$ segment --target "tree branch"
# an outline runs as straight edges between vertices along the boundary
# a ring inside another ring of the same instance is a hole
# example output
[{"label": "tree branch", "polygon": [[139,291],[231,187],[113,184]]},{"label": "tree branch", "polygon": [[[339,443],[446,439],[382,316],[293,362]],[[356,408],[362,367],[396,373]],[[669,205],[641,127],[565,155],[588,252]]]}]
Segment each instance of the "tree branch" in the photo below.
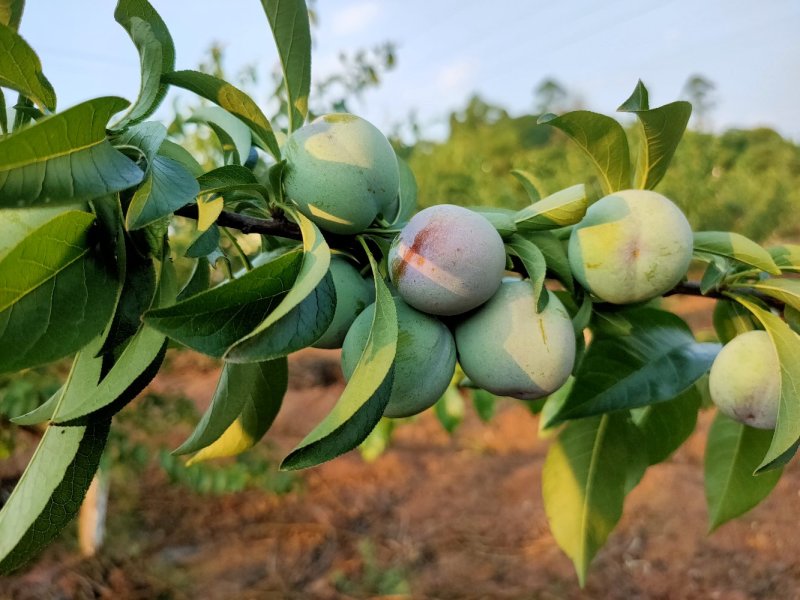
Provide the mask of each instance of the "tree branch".
[{"label": "tree branch", "polygon": [[[220,226],[235,229],[247,234],[252,233],[279,237],[296,240],[303,240],[299,227],[294,223],[283,217],[268,219],[253,217],[223,210],[220,214],[216,222]],[[686,281],[678,284],[672,289],[665,293],[664,296],[679,295],[695,296],[718,300],[730,300],[721,292],[714,289],[702,294],[699,282],[693,281]],[[359,252],[359,247],[351,236],[347,236],[327,233],[326,238],[333,247]],[[782,311],[785,304],[752,288],[740,288],[740,290],[772,307]],[[187,218],[198,220],[198,211],[196,205],[188,205],[177,210],[174,214]]]}]

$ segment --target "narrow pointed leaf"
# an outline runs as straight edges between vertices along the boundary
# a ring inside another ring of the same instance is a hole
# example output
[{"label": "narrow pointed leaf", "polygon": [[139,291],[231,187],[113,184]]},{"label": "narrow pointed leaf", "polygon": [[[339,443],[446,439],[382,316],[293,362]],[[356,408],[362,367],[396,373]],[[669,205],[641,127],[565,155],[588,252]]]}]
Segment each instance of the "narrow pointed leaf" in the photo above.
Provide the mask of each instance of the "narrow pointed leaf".
[{"label": "narrow pointed leaf", "polygon": [[514,219],[519,229],[532,231],[553,229],[572,225],[579,222],[584,216],[587,210],[588,202],[585,185],[580,183],[555,193],[517,212]]},{"label": "narrow pointed leaf", "polygon": [[91,420],[87,425],[68,427],[52,426],[48,427],[36,451],[9,498],[0,511],[0,574],[6,574],[22,566],[50,542],[76,515],[96,470],[109,433],[110,419]]},{"label": "narrow pointed leaf", "polygon": [[548,298],[547,294],[542,294],[544,287],[546,272],[547,267],[545,257],[536,245],[519,235],[515,234],[505,243],[509,252],[519,257],[530,279],[534,293],[534,300],[537,312],[541,312],[546,307]]},{"label": "narrow pointed leaf", "polygon": [[649,92],[640,79],[631,95],[617,110],[623,112],[632,112],[649,110]]},{"label": "narrow pointed leaf", "polygon": [[308,100],[310,88],[311,58],[311,39],[307,5],[304,0],[262,0],[262,5],[266,13],[277,47],[283,71],[289,109],[289,131],[292,132],[302,126],[308,112]]},{"label": "narrow pointed leaf", "polygon": [[213,102],[237,117],[250,127],[255,139],[263,149],[271,153],[276,160],[280,160],[280,152],[275,134],[267,118],[255,102],[246,94],[228,82],[206,74],[195,71],[185,70],[165,74],[162,78],[163,82],[189,90]]},{"label": "narrow pointed leaf", "polygon": [[553,277],[557,278],[566,288],[570,293],[574,292],[574,281],[570,267],[565,247],[559,239],[550,231],[532,231],[520,230],[518,234],[536,245],[544,256],[548,269]]},{"label": "narrow pointed leaf", "polygon": [[93,247],[98,239],[92,226],[95,220],[94,214],[78,211],[67,211],[53,218],[32,231],[0,259],[0,372],[8,372],[46,363],[73,353],[103,331],[112,316],[122,282],[118,272],[105,262],[104,252],[114,249]]},{"label": "narrow pointed leaf", "polygon": [[365,348],[345,389],[333,409],[300,443],[283,461],[281,468],[291,470],[311,467],[336,457],[354,448],[364,440],[380,420],[391,393],[393,377],[393,363],[395,358],[398,335],[396,307],[391,293],[378,272],[376,265],[370,254],[375,283],[376,307],[370,332]]},{"label": "narrow pointed leaf", "polygon": [[88,101],[55,115],[44,118],[35,124],[0,140],[0,208],[30,206],[92,199],[132,187],[142,180],[143,172],[135,163],[113,148],[106,136],[105,127],[110,117],[128,105],[122,98],[106,97]]},{"label": "narrow pointed leaf", "polygon": [[773,275],[781,275],[780,270],[769,253],[759,245],[741,234],[730,232],[705,231],[705,232],[694,232],[694,250],[718,256],[726,257],[747,265],[761,269]]},{"label": "narrow pointed leaf", "polygon": [[142,121],[154,113],[166,94],[168,86],[160,81],[162,74],[173,71],[175,63],[175,51],[173,41],[165,23],[147,0],[119,0],[114,15],[115,19],[127,32],[139,52],[141,71],[141,83],[138,97],[125,116],[115,125],[118,127]]},{"label": "narrow pointed leaf", "polygon": [[616,191],[627,189],[631,186],[631,170],[629,148],[625,131],[619,123],[610,117],[588,111],[575,111],[559,116],[548,114],[539,118],[539,122],[558,128],[574,140],[588,156],[597,170],[604,193],[609,194]]},{"label": "narrow pointed leaf", "polygon": [[[302,329],[313,315],[302,309],[294,310],[313,293],[319,296],[310,301],[322,311],[325,307],[325,301],[335,307],[335,294],[331,297],[329,288],[319,286],[328,273],[330,262],[330,250],[324,238],[316,225],[299,212],[292,211],[291,214],[299,225],[303,236],[303,256],[301,268],[292,287],[274,310],[250,333],[231,347],[224,358],[236,362],[250,362],[264,360],[275,357],[275,336],[282,340],[286,335],[293,337],[302,333]],[[324,328],[319,334],[324,333]],[[282,333],[276,334],[276,330]]]},{"label": "narrow pointed leaf", "polygon": [[144,316],[145,322],[172,338],[189,347],[212,356],[221,357],[230,346],[248,334],[271,313],[295,282],[302,260],[300,252],[290,252],[252,270],[233,280],[179,302],[171,307],[149,311]]},{"label": "narrow pointed leaf", "polygon": [[747,512],[766,498],[778,482],[782,472],[780,468],[765,472],[757,475],[753,474],[770,446],[772,432],[749,427],[732,420],[718,413],[711,427],[708,435],[705,458],[705,490],[709,515],[709,530],[713,531],[722,524]]},{"label": "narrow pointed leaf", "polygon": [[400,178],[398,197],[398,207],[397,214],[389,221],[392,224],[404,223],[409,220],[417,209],[418,186],[413,172],[406,161],[398,157],[398,163]]},{"label": "narrow pointed leaf", "polygon": [[37,55],[27,42],[10,27],[0,24],[0,86],[12,89],[33,100],[43,112],[53,112],[56,107],[56,96],[52,86],[43,73],[41,63]]},{"label": "narrow pointed leaf", "polygon": [[637,480],[644,469],[643,456],[638,445],[641,440],[637,429],[628,420],[627,415],[606,415],[573,422],[563,429],[549,448],[542,473],[542,486],[545,509],[552,534],[561,548],[570,558],[574,564],[581,586],[585,583],[586,574],[590,563],[620,519],[626,494],[631,486],[631,481]]},{"label": "narrow pointed leaf", "polygon": [[668,312],[650,308],[640,308],[626,311],[625,315],[631,328],[628,335],[620,335],[602,330],[597,331],[576,373],[576,380],[569,396],[549,425],[568,419],[575,419],[617,410],[635,408],[670,400],[686,390],[709,369],[720,348],[719,344],[697,343],[687,325],[678,317]]},{"label": "narrow pointed leaf", "polygon": [[642,189],[652,189],[658,184],[665,174],[686,128],[692,112],[691,103],[684,101],[678,101],[653,109],[649,108],[647,91],[640,80],[633,95],[617,110],[636,114],[643,131],[643,140],[639,149],[635,187]]},{"label": "narrow pointed leaf", "polygon": [[748,309],[763,326],[769,335],[775,347],[780,365],[781,386],[780,391],[780,404],[776,426],[769,449],[757,468],[756,473],[780,467],[791,459],[800,439],[800,336],[792,330],[788,324],[772,313],[759,307],[751,301],[741,296],[735,296],[734,299]]},{"label": "narrow pointed leaf", "polygon": [[271,361],[243,364],[225,363],[210,406],[190,437],[172,453],[179,454],[200,453],[193,457],[193,462],[238,454],[254,445],[266,432],[277,414],[288,385],[288,362],[284,357]]},{"label": "narrow pointed leaf", "polygon": [[514,169],[509,172],[520,182],[527,194],[532,203],[539,201],[542,197],[540,181],[531,173],[525,170],[519,169]]}]

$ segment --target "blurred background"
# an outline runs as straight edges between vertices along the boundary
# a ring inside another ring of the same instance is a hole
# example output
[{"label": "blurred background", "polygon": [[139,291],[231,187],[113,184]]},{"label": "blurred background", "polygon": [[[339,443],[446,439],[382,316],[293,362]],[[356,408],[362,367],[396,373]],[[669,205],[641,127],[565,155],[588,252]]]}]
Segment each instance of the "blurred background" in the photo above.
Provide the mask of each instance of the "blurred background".
[{"label": "blurred background", "polygon": [[[216,361],[172,348],[163,371],[138,400],[118,416],[82,536],[75,524],[26,571],[0,580],[0,598],[241,598],[410,596],[424,598],[794,598],[800,589],[799,539],[786,533],[796,526],[800,477],[790,467],[767,502],[708,538],[701,462],[708,415],[700,419],[697,433],[668,461],[651,469],[627,501],[625,516],[590,572],[585,592],[579,592],[571,565],[549,535],[541,501],[540,478],[548,435],[538,433],[538,417],[523,403],[506,399],[452,400],[414,419],[382,423],[361,449],[307,473],[277,472],[277,462],[332,406],[343,387],[337,351],[304,351],[290,358],[290,390],[276,424],[257,448],[239,458],[187,468],[169,452],[186,437],[211,399],[219,370]],[[510,169],[533,172],[545,194],[588,179],[593,169],[577,147],[549,127],[535,125],[538,114],[584,108],[611,115],[642,78],[654,106],[685,98],[694,104],[693,119],[659,191],[681,205],[695,229],[734,230],[762,242],[800,242],[800,116],[796,100],[800,91],[800,4],[795,1],[576,1],[559,3],[448,1],[319,0],[311,2],[313,50],[311,110],[317,114],[342,109],[368,118],[385,132],[416,174],[422,206],[444,202],[518,208],[530,202]],[[137,96],[139,60],[124,30],[113,21],[114,3],[81,0],[68,3],[29,2],[19,31],[36,50],[64,108],[100,95]],[[199,68],[237,83],[279,120],[277,56],[260,2],[250,1],[180,3],[152,0],[176,41],[177,68]],[[10,427],[7,420],[45,401],[67,374],[67,363],[0,379],[0,503],[8,496],[36,444],[38,431]],[[157,114],[206,167],[220,163],[219,142],[207,127],[186,122],[201,103],[187,92],[171,92]],[[699,336],[710,337],[712,302],[701,298],[669,299],[664,304],[685,317]],[[635,143],[637,132],[631,119],[618,113]],[[92,519],[106,526],[101,537]]]}]

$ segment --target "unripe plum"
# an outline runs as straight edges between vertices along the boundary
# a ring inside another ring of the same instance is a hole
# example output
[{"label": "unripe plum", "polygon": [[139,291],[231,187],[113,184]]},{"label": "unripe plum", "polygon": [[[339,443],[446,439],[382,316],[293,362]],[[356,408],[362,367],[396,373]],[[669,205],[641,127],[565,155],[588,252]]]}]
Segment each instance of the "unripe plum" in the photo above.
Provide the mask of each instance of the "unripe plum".
[{"label": "unripe plum", "polygon": [[468,311],[486,302],[498,288],[504,273],[506,261],[503,241],[491,223],[483,216],[465,208],[453,205],[443,204],[426,208],[412,217],[393,242],[388,255],[390,278],[402,298],[410,305],[429,314],[442,315],[454,315]]},{"label": "unripe plum", "polygon": [[287,163],[284,187],[286,197],[295,203],[304,214],[323,229],[340,234],[354,234],[365,230],[380,212],[392,204],[398,194],[399,184],[399,173],[396,155],[386,137],[369,122],[351,114],[335,113],[322,116],[291,134],[283,148],[283,152]]},{"label": "unripe plum", "polygon": [[[394,297],[398,321],[398,336],[393,381],[389,400],[383,416],[395,418],[412,416],[432,406],[443,394],[450,382],[455,370],[456,356],[454,340],[448,328],[436,318],[418,311],[404,303],[400,298]],[[342,367],[345,378],[349,380],[366,345],[376,305],[372,303],[358,316],[348,332],[342,348]]]},{"label": "unripe plum", "polygon": [[469,379],[479,387],[499,396],[509,396],[521,399],[536,399],[554,392],[566,382],[574,365],[576,348],[575,333],[568,313],[557,297],[548,291],[549,299],[546,308],[537,314],[533,288],[529,280],[505,281],[495,295],[484,305],[456,326],[455,339],[460,365]]},{"label": "unripe plum", "polygon": [[642,301],[658,296],[674,287],[685,275],[692,257],[693,237],[691,228],[686,218],[678,207],[664,196],[648,190],[624,190],[606,196],[590,206],[583,220],[575,226],[570,236],[568,252],[570,265],[574,275],[582,285],[602,300],[617,304],[624,304]]},{"label": "unripe plum", "polygon": [[780,367],[776,351],[768,334],[764,331],[750,331],[739,335],[725,345],[716,358],[710,370],[709,384],[711,399],[721,412],[731,418],[746,425],[761,429],[775,429],[780,403]]},{"label": "unripe plum", "polygon": [[336,296],[336,306],[332,322],[323,334],[312,346],[319,348],[332,349],[341,347],[348,330],[358,315],[373,301],[369,282],[364,279],[353,265],[345,259],[335,255],[331,260],[330,269]]}]

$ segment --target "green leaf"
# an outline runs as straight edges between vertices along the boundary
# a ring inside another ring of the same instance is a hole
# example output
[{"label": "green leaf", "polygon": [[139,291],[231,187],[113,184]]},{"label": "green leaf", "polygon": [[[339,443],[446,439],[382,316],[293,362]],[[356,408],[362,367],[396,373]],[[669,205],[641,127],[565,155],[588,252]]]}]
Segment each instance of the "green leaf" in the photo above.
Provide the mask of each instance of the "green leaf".
[{"label": "green leaf", "polygon": [[761,308],[751,301],[741,296],[734,296],[734,299],[748,309],[763,326],[769,335],[775,347],[780,365],[781,384],[780,391],[780,404],[776,427],[769,449],[756,470],[757,473],[780,467],[791,459],[800,439],[800,352],[800,336],[791,329],[788,324],[772,313]]},{"label": "green leaf", "polygon": [[444,429],[451,435],[463,421],[465,412],[464,400],[460,392],[456,386],[448,386],[443,395],[434,405],[434,410],[438,420]]},{"label": "green leaf", "polygon": [[249,126],[255,140],[261,148],[269,152],[276,160],[280,161],[280,152],[274,132],[267,118],[255,102],[246,94],[228,82],[206,74],[195,71],[187,70],[168,73],[162,76],[162,81],[191,91],[213,102],[237,117]]},{"label": "green leaf", "polygon": [[767,250],[774,260],[777,266],[783,271],[800,272],[800,244],[785,244],[771,247]]},{"label": "green leaf", "polygon": [[621,335],[603,330],[597,331],[577,371],[575,383],[569,396],[559,412],[548,424],[624,409],[640,407],[672,399],[688,388],[709,369],[720,348],[718,344],[696,342],[688,326],[676,315],[652,308],[639,308],[625,311],[625,315],[631,327],[629,335]]},{"label": "green leaf", "polygon": [[[214,224],[195,238],[186,251],[186,256],[192,258],[208,258],[209,262],[214,263],[217,261],[211,259],[211,255],[217,252],[220,240],[220,232],[218,227]],[[217,256],[222,256],[221,253]]]},{"label": "green leaf", "polygon": [[534,301],[536,305],[536,311],[541,312],[546,307],[548,299],[548,295],[543,293],[547,265],[545,257],[536,245],[519,235],[515,234],[506,242],[506,246],[509,252],[519,257],[530,279],[534,294]]},{"label": "green leaf", "polygon": [[167,27],[159,15],[146,0],[119,0],[114,15],[117,22],[126,30],[138,51],[141,65],[141,83],[138,98],[128,112],[115,126],[119,128],[125,125],[142,121],[154,113],[166,94],[168,86],[160,81],[162,74],[174,71],[175,53],[173,41]]},{"label": "green leaf", "polygon": [[712,531],[728,521],[741,515],[753,508],[769,495],[781,476],[782,469],[777,469],[755,475],[753,473],[770,446],[772,432],[749,427],[732,420],[718,413],[709,431],[707,442],[705,460],[705,487],[709,516],[709,531]]},{"label": "green leaf", "polygon": [[5,25],[14,31],[18,30],[23,12],[24,6],[24,0],[0,0],[0,24]]},{"label": "green leaf", "polygon": [[9,129],[8,122],[8,116],[6,103],[5,99],[5,95],[1,87],[0,90],[0,136],[3,136],[8,133]]},{"label": "green leaf", "polygon": [[601,416],[572,422],[562,430],[548,451],[542,474],[542,486],[545,509],[552,534],[561,548],[573,561],[581,587],[585,582],[586,574],[590,563],[620,519],[625,497],[633,481],[637,480],[644,469],[640,432],[630,422],[626,414]]},{"label": "green leaf", "polygon": [[52,419],[57,423],[67,423],[114,405],[112,412],[117,412],[142,391],[159,370],[166,352],[166,339],[163,334],[145,325],[128,343],[113,367],[88,396],[75,397],[66,393],[60,407]]},{"label": "green leaf", "polygon": [[397,215],[391,220],[391,224],[395,224],[407,222],[415,212],[417,208],[418,186],[413,172],[406,161],[398,157],[398,163],[400,178],[399,182],[398,205]]},{"label": "green leaf", "polygon": [[170,215],[176,210],[192,202],[198,194],[200,190],[198,183],[189,171],[179,162],[160,155],[156,155],[150,165],[145,179],[141,186],[137,189],[132,199],[126,215],[126,226],[128,230],[140,229]]},{"label": "green leaf", "polygon": [[190,153],[180,145],[166,139],[161,145],[158,151],[161,155],[179,162],[196,178],[200,176],[204,173],[204,169]]},{"label": "green leaf", "polygon": [[215,357],[222,357],[230,346],[249,333],[267,317],[294,284],[302,262],[302,253],[294,251],[283,255],[270,262],[255,268],[240,277],[195,295],[167,308],[148,311],[144,316],[145,322],[172,338],[193,349]]},{"label": "green leaf", "polygon": [[240,165],[246,161],[249,155],[252,141],[250,130],[241,120],[225,110],[217,106],[207,106],[194,110],[188,122],[199,122],[208,124],[215,132],[221,143],[225,153],[234,153],[234,162]]},{"label": "green leaf", "polygon": [[130,126],[122,132],[115,134],[110,140],[114,146],[118,148],[127,147],[133,147],[138,149],[147,161],[148,165],[153,162],[156,155],[166,140],[167,134],[167,129],[160,123],[149,121]]},{"label": "green leaf", "polygon": [[48,544],[77,513],[96,470],[109,433],[110,419],[91,420],[85,425],[69,427],[52,426],[48,427],[26,469],[0,512],[0,574],[6,574],[22,566]]},{"label": "green leaf", "polygon": [[[796,279],[781,279],[767,278],[751,284],[741,286],[742,287],[749,287],[777,300],[797,310],[800,310],[800,280]],[[737,285],[732,285],[731,288],[736,289],[741,287]]]},{"label": "green leaf", "polygon": [[533,231],[553,229],[576,224],[583,218],[587,210],[588,202],[585,184],[578,184],[555,193],[517,212],[514,219],[519,229]]},{"label": "green leaf", "polygon": [[633,112],[649,110],[649,94],[647,89],[641,80],[638,80],[637,84],[631,95],[617,110],[621,112]]},{"label": "green leaf", "polygon": [[12,89],[29,98],[37,104],[43,112],[51,112],[56,110],[56,98],[54,89],[43,73],[41,63],[37,55],[24,39],[17,34],[15,30],[0,23],[0,86]]},{"label": "green leaf", "polygon": [[201,257],[196,261],[195,266],[188,280],[178,295],[177,300],[180,301],[187,299],[207,290],[210,285],[210,266],[209,262],[205,257]]},{"label": "green leaf", "polygon": [[71,210],[54,217],[29,233],[0,259],[0,372],[7,372],[47,363],[77,351],[103,330],[112,316],[121,284],[115,265],[107,265],[102,246],[94,249],[97,239],[91,227],[95,220],[93,214]]},{"label": "green leaf", "polygon": [[694,431],[701,402],[701,396],[696,386],[692,386],[675,398],[668,401],[632,410],[634,423],[642,430],[650,466],[662,462],[668,458]]},{"label": "green leaf", "polygon": [[574,282],[567,255],[564,244],[559,240],[553,232],[549,231],[527,231],[521,230],[518,234],[536,245],[545,257],[548,270],[552,276],[558,279],[570,293],[574,293]]},{"label": "green leaf", "polygon": [[[276,357],[276,352],[283,352],[281,346],[286,343],[288,348],[299,349],[296,344],[318,330],[327,313],[332,317],[335,306],[335,292],[331,295],[332,282],[328,285],[320,285],[328,274],[330,262],[330,250],[324,238],[316,225],[299,212],[292,210],[288,213],[293,217],[300,227],[303,238],[303,258],[301,268],[293,285],[277,307],[251,332],[231,347],[225,355],[226,360],[237,362],[253,362]],[[305,345],[310,345],[324,333],[325,325],[314,340],[308,341]],[[317,296],[304,306],[299,305],[312,295]],[[322,312],[319,316],[314,316],[314,308]],[[303,327],[310,327],[311,332],[304,332]],[[315,319],[311,327],[309,321],[312,317]]]},{"label": "green leaf", "polygon": [[252,191],[257,193],[265,202],[269,202],[269,193],[266,187],[258,181],[252,171],[242,166],[236,165],[227,165],[211,170],[197,178],[201,194],[207,194],[216,193],[224,195],[229,192],[236,191]]},{"label": "green leaf", "polygon": [[640,80],[633,95],[617,110],[636,114],[642,127],[644,138],[639,150],[635,187],[642,189],[653,189],[665,175],[690,118],[692,110],[691,103],[684,101],[678,101],[653,109],[649,108],[647,91]]},{"label": "green leaf", "polygon": [[262,0],[262,5],[267,16],[277,47],[283,72],[289,108],[289,133],[301,127],[308,113],[308,100],[310,88],[311,56],[311,38],[307,7],[304,0]]},{"label": "green leaf", "polygon": [[541,116],[537,121],[560,129],[578,144],[591,160],[597,171],[605,194],[629,188],[631,184],[631,170],[629,148],[625,131],[619,123],[610,117],[588,111],[573,111],[560,116],[549,114]]},{"label": "green leaf", "polygon": [[497,398],[489,392],[481,389],[475,389],[470,391],[474,407],[481,421],[487,423],[491,420],[494,415],[496,406]]},{"label": "green leaf", "polygon": [[346,387],[333,409],[302,441],[283,461],[281,468],[291,470],[311,467],[331,459],[358,446],[378,423],[388,402],[393,380],[393,364],[395,357],[398,337],[397,316],[393,297],[380,275],[376,263],[368,252],[375,283],[376,307],[370,332],[365,348]]},{"label": "green leaf", "polygon": [[277,414],[288,385],[288,364],[286,358],[282,357],[276,360],[244,364],[225,363],[210,406],[192,434],[173,454],[186,454],[198,452],[191,462],[238,454],[252,447],[267,431]]},{"label": "green leaf", "polygon": [[0,140],[0,208],[30,206],[95,198],[132,187],[142,181],[143,173],[135,163],[113,148],[106,136],[105,128],[109,118],[128,105],[127,101],[112,96],[87,101],[58,114],[44,118],[35,124]]},{"label": "green leaf", "polygon": [[740,234],[732,232],[722,232],[709,231],[707,232],[694,232],[694,250],[731,259],[739,262],[765,271],[774,275],[781,275],[780,270],[766,250],[751,240]]},{"label": "green leaf", "polygon": [[715,331],[720,342],[724,344],[730,341],[738,335],[757,328],[753,318],[747,310],[735,302],[728,300],[718,300],[715,306],[712,319]]},{"label": "green leaf", "polygon": [[518,169],[514,169],[509,172],[520,182],[527,194],[532,203],[539,201],[542,197],[541,189],[541,183],[535,176],[526,170]]}]

